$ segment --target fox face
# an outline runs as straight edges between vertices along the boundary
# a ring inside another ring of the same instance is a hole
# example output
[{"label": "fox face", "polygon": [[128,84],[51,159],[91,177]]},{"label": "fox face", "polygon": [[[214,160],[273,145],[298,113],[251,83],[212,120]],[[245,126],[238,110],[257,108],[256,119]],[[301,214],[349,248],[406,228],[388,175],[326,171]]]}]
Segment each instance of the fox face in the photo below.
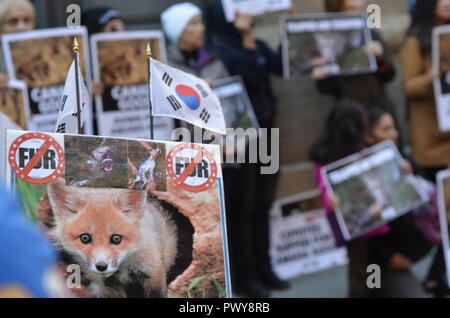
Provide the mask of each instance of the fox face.
[{"label": "fox face", "polygon": [[143,216],[145,205],[147,200],[145,191],[115,189],[102,189],[69,187],[65,186],[64,181],[60,180],[48,187],[48,196],[55,218],[55,226],[51,236],[58,245],[73,255],[94,274],[107,277],[117,272],[123,262],[138,250],[140,238],[139,223]]}]

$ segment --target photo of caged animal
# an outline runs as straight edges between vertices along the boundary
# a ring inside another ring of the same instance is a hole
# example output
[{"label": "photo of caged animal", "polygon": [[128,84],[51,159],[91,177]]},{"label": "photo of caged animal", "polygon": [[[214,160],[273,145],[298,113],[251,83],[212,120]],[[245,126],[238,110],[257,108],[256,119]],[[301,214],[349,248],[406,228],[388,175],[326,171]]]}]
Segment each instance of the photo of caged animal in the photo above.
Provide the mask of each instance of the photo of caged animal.
[{"label": "photo of caged animal", "polygon": [[168,274],[177,256],[177,229],[175,223],[167,212],[162,208],[157,200],[148,199],[146,191],[118,189],[83,188],[66,186],[61,179],[47,187],[49,205],[53,215],[53,225],[48,231],[49,236],[56,247],[65,254],[67,259],[80,266],[83,285],[81,291],[82,297],[167,297]]}]

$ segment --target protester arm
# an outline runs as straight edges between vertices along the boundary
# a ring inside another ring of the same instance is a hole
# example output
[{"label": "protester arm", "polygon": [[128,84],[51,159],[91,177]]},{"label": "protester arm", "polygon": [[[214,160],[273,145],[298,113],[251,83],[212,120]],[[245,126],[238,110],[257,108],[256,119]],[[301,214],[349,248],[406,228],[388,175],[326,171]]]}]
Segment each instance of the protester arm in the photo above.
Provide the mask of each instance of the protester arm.
[{"label": "protester arm", "polygon": [[408,97],[426,97],[431,96],[433,92],[432,85],[432,80],[428,73],[429,70],[425,69],[424,64],[423,57],[421,53],[420,45],[417,39],[410,36],[406,41],[400,53],[400,58],[403,76],[403,86],[405,93]]}]

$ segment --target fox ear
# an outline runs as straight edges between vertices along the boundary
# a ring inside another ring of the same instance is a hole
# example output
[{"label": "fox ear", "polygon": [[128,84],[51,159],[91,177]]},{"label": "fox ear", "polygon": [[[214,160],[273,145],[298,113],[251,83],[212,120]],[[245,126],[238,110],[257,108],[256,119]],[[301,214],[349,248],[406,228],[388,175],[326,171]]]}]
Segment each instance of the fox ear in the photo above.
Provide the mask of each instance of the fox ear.
[{"label": "fox ear", "polygon": [[122,213],[128,216],[138,216],[142,215],[143,207],[144,209],[147,199],[147,192],[138,190],[125,190],[117,194],[114,201],[115,205],[119,208]]},{"label": "fox ear", "polygon": [[48,196],[51,207],[55,217],[60,217],[74,215],[78,212],[77,211],[75,205],[75,201],[76,195],[67,187],[66,187],[64,179],[59,179],[54,183],[50,184],[47,189]]}]

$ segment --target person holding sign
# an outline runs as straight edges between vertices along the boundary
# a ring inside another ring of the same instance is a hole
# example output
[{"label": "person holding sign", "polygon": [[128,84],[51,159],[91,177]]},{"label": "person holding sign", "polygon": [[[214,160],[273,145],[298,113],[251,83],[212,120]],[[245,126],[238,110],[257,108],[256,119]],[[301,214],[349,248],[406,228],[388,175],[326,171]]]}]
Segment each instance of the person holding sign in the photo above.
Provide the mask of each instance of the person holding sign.
[{"label": "person holding sign", "polygon": [[[414,210],[408,215],[403,216],[393,221],[389,224],[391,231],[387,234],[373,239],[381,242],[377,245],[387,247],[380,251],[388,256],[386,252],[390,251],[390,256],[388,260],[388,270],[387,274],[391,275],[392,269],[399,268],[402,272],[402,278],[417,286],[419,283],[410,270],[411,265],[426,255],[430,252],[431,247],[438,246],[441,251],[439,224],[439,220],[437,212],[436,191],[434,184],[427,182],[427,191],[431,197],[430,202]],[[381,108],[375,106],[368,110],[369,133],[366,138],[366,141],[369,146],[388,140],[392,140],[397,146],[399,143],[399,134],[394,121],[393,116]],[[404,159],[404,170],[412,173],[420,178],[423,172],[412,160]],[[388,282],[393,284],[397,278],[395,274]],[[428,280],[438,279],[433,277],[434,273],[430,272]],[[438,280],[439,288],[443,291],[442,282]]]},{"label": "person holding sign", "polygon": [[[170,64],[179,69],[205,79],[211,85],[216,80],[229,76],[226,67],[220,58],[215,47],[205,48],[204,32],[205,28],[202,19],[202,11],[195,5],[186,2],[171,6],[161,14],[162,26],[169,43],[168,55]],[[247,242],[242,242],[239,238],[242,232],[235,224],[242,222],[240,210],[235,208],[247,199],[240,185],[245,184],[249,181],[245,176],[246,169],[245,165],[235,165],[231,166],[223,165],[225,200],[227,214],[228,232],[230,239],[230,262],[233,280],[233,289],[242,296],[257,297],[267,297],[270,293],[264,286],[258,283],[249,283],[250,279],[239,274],[242,269],[240,265],[242,259],[253,256],[252,252],[241,246],[247,246]],[[242,256],[241,250],[247,254]]]},{"label": "person holding sign", "polygon": [[[96,33],[107,32],[121,32],[125,31],[125,24],[121,16],[120,12],[109,7],[95,7],[88,10],[84,11],[81,18],[82,24],[86,26],[88,30],[89,36]],[[102,82],[98,81],[93,81],[92,86],[93,96],[102,95],[104,91],[104,86]]]},{"label": "person holding sign", "polygon": [[[359,238],[345,242],[348,251],[349,261],[349,298],[362,298],[375,296],[394,297],[425,297],[419,284],[411,279],[412,276],[402,273],[411,266],[411,261],[397,253],[397,248],[385,239],[385,235],[391,232],[390,225],[384,225]],[[362,106],[350,100],[344,100],[337,104],[332,110],[326,121],[325,131],[312,147],[310,157],[316,163],[315,170],[315,178],[322,192],[322,197],[329,221],[333,231],[337,245],[344,245],[344,239],[334,211],[340,206],[339,198],[330,196],[326,187],[326,183],[320,173],[321,167],[364,149],[366,146],[369,135],[369,122],[367,114]],[[382,279],[389,279],[384,285],[389,288],[380,290],[375,293],[366,286],[367,274],[366,270],[369,263],[389,267],[389,275],[382,275]]]},{"label": "person holding sign", "polygon": [[[391,60],[391,56],[389,51],[384,43],[380,34],[374,30],[371,31],[373,42],[368,44],[366,48],[366,54],[377,57],[378,70],[374,73],[357,75],[339,76],[330,76],[322,65],[325,62],[318,58],[315,62],[316,66],[312,72],[312,77],[316,80],[317,88],[320,93],[331,95],[337,100],[344,98],[350,98],[361,103],[366,103],[372,101],[380,102],[384,105],[390,105],[384,91],[384,85],[390,81],[395,77],[395,69]],[[361,12],[365,11],[366,0],[326,0],[325,3],[327,12]]]},{"label": "person holding sign", "polygon": [[[2,0],[0,3],[0,35],[5,34],[15,33],[29,31],[33,30],[35,26],[35,11],[33,5],[27,0]],[[9,77],[6,73],[6,68],[2,54],[0,49],[0,88],[5,86],[9,80]]]},{"label": "person holding sign", "polygon": [[432,30],[434,26],[448,24],[450,20],[450,0],[418,0],[409,32],[400,53],[400,59],[402,67],[403,88],[409,100],[411,133],[414,159],[424,168],[427,179],[434,182],[436,173],[446,168],[450,160],[450,133],[443,133],[439,132],[433,84],[433,80],[439,77],[436,70],[432,70],[431,53],[431,46]]}]

